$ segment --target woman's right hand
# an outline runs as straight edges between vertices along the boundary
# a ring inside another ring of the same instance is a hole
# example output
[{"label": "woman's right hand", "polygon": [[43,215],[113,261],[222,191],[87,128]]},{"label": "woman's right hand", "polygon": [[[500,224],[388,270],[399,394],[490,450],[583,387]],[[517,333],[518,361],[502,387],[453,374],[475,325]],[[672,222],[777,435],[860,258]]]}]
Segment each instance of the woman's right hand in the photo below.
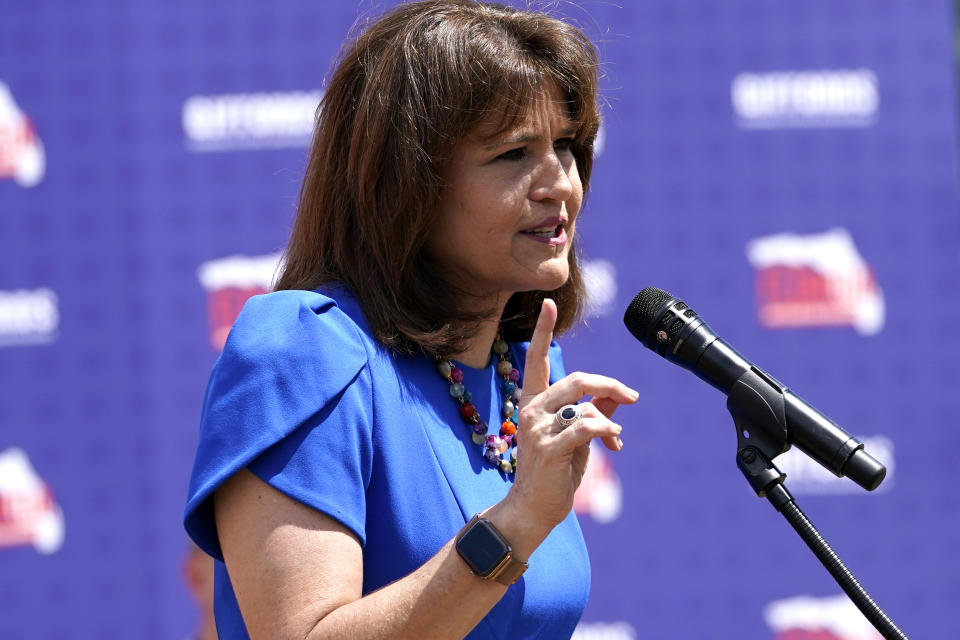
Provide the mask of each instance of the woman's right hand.
[{"label": "woman's right hand", "polygon": [[[558,311],[553,300],[545,299],[526,355],[522,392],[519,408],[517,463],[515,481],[507,499],[523,518],[532,519],[529,523],[549,530],[561,522],[571,510],[575,491],[579,486],[587,466],[591,439],[599,437],[610,450],[618,451],[622,448],[621,427],[610,419],[619,405],[635,403],[639,393],[611,377],[575,372],[549,385],[550,368],[548,355]],[[565,405],[579,403],[585,396],[592,396],[591,401],[582,404],[582,419],[563,429],[556,419],[556,412]]]}]

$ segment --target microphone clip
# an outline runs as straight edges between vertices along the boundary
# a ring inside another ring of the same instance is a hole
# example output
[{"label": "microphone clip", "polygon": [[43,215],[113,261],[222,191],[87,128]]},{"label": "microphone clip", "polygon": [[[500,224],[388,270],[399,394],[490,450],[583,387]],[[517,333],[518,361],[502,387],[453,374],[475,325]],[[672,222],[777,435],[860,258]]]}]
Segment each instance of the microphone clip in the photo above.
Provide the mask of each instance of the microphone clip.
[{"label": "microphone clip", "polygon": [[730,388],[726,405],[737,427],[738,447],[741,448],[749,444],[758,448],[770,459],[790,449],[784,392],[785,387],[754,366],[744,372]]}]

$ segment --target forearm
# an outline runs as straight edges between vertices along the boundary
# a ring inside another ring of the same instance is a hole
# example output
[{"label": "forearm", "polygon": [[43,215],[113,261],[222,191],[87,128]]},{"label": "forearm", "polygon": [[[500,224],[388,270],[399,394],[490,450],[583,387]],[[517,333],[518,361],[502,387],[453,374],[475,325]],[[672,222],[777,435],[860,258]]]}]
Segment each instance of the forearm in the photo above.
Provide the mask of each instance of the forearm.
[{"label": "forearm", "polygon": [[[459,556],[451,540],[429,560],[411,574],[357,600],[334,609],[317,622],[307,637],[311,640],[348,637],[357,639],[392,638],[463,638],[485,616],[506,592],[507,587],[495,581],[482,579],[474,575]],[[487,509],[484,514],[513,546],[515,557],[525,561],[548,534],[549,528],[528,524],[507,500]]]}]

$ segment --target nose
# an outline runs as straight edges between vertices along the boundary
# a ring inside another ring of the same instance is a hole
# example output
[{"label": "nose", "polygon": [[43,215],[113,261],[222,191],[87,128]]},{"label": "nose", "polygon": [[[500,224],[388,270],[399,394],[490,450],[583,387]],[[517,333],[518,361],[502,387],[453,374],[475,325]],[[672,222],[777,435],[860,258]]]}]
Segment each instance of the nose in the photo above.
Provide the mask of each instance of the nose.
[{"label": "nose", "polygon": [[566,161],[551,150],[538,165],[531,187],[530,198],[535,201],[547,201],[564,202],[570,199],[575,192],[574,180],[578,180],[575,162],[571,155]]}]

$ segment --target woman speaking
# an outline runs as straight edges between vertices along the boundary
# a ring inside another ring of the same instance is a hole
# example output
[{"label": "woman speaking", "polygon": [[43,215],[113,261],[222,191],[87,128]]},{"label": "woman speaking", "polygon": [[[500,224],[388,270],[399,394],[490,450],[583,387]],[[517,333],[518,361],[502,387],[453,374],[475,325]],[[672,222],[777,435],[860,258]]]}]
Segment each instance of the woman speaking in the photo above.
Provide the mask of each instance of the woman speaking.
[{"label": "woman speaking", "polygon": [[344,49],[325,90],[296,218],[275,292],[249,299],[233,328],[209,381],[185,518],[187,531],[216,560],[215,610],[220,638],[563,638],[571,635],[588,597],[590,573],[586,549],[572,506],[594,437],[618,452],[621,428],[610,419],[617,406],[635,402],[638,393],[609,377],[583,373],[565,375],[554,337],[577,321],[584,292],[576,254],[578,216],[591,173],[593,143],[598,128],[596,51],[579,30],[548,15],[466,0],[432,0],[402,5],[370,25]]}]

